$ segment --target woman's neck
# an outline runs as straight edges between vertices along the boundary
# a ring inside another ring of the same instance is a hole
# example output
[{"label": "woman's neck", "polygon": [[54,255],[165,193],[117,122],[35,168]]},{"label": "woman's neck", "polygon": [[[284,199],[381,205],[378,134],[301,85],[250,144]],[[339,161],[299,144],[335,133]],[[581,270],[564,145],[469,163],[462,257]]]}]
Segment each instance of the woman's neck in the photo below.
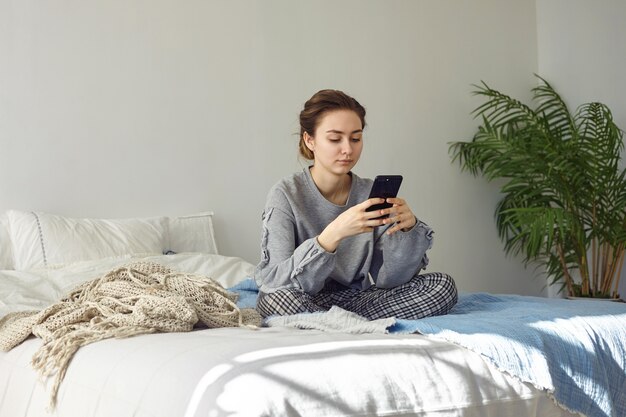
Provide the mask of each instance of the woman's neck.
[{"label": "woman's neck", "polygon": [[338,175],[318,170],[314,166],[310,168],[311,176],[316,186],[322,195],[330,202],[337,205],[346,205],[351,188],[352,177],[350,173]]}]

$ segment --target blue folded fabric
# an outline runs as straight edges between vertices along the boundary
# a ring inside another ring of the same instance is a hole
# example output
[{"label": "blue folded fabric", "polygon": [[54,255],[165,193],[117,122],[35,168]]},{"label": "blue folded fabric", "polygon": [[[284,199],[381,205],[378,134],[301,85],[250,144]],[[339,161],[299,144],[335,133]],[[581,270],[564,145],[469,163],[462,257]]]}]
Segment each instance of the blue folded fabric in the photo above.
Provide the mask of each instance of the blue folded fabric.
[{"label": "blue folded fabric", "polygon": [[590,417],[626,416],[626,303],[589,300],[570,300],[511,295],[496,295],[484,293],[473,293],[460,296],[458,303],[448,315],[426,318],[419,320],[399,320],[389,331],[397,333],[408,333],[419,332],[455,343],[480,354],[497,367],[522,380],[548,391],[561,406]]},{"label": "blue folded fabric", "polygon": [[[479,293],[460,294],[458,303],[448,315],[414,320],[398,320],[388,330],[392,333],[421,333],[457,344],[478,353],[498,368],[523,381],[545,390],[564,408],[592,417],[611,417],[626,416],[626,303],[604,301],[551,299],[536,297]],[[258,289],[253,279],[248,279],[228,290],[239,293],[238,307],[255,307]]]},{"label": "blue folded fabric", "polygon": [[227,290],[239,294],[239,297],[236,304],[239,308],[255,308],[259,290],[255,282],[252,278],[246,278],[246,279],[232,287]]}]

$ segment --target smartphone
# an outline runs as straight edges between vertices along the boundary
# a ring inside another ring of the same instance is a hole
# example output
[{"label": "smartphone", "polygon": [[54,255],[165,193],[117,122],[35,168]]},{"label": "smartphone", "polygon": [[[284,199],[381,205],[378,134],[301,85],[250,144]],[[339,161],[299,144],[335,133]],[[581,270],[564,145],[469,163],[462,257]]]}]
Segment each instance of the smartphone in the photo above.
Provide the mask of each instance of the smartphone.
[{"label": "smartphone", "polygon": [[[403,177],[400,175],[380,175],[376,176],[370,192],[369,198],[393,198],[397,196]],[[391,203],[383,202],[385,203],[376,204],[369,207],[366,211],[372,211],[379,210],[391,207]],[[388,214],[375,218],[378,219],[386,218],[390,216]]]}]

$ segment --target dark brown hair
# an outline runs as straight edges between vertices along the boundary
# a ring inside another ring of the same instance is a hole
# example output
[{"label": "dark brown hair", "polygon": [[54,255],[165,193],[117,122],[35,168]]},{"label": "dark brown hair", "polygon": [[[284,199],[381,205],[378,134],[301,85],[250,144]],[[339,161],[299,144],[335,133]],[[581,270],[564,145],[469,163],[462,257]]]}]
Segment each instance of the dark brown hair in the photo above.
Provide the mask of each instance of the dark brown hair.
[{"label": "dark brown hair", "polygon": [[310,136],[314,136],[315,131],[321,120],[328,112],[336,110],[350,110],[355,112],[359,117],[361,121],[363,130],[366,126],[365,119],[366,110],[357,100],[339,90],[325,89],[317,92],[305,103],[304,108],[300,113],[300,131],[299,152],[301,156],[308,160],[314,160],[314,153],[306,146],[304,139],[304,133],[307,132]]}]

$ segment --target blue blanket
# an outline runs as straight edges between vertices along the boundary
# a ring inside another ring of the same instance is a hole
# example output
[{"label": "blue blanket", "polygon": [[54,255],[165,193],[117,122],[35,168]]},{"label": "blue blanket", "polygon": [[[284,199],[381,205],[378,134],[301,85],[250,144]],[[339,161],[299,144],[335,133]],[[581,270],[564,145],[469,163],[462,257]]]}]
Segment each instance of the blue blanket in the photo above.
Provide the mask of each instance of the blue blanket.
[{"label": "blue blanket", "polygon": [[255,308],[258,295],[258,287],[255,282],[252,278],[248,278],[227,290],[237,293],[239,296],[236,304],[240,308]]},{"label": "blue blanket", "polygon": [[465,347],[480,354],[500,369],[522,380],[549,391],[559,403],[572,411],[579,412],[590,417],[626,416],[626,303],[604,301],[551,299],[523,296],[474,293],[461,296],[459,302],[449,315],[409,321],[400,319],[390,331],[397,332],[417,332],[438,337]]},{"label": "blue blanket", "polygon": [[[626,303],[602,301],[568,300],[510,295],[497,295],[482,293],[461,294],[458,303],[448,315],[415,320],[398,320],[388,331],[395,333],[420,333],[443,339],[460,345],[480,354],[499,369],[549,392],[559,404],[572,411],[581,413],[590,417],[611,417],[626,416]],[[230,290],[239,292],[241,305],[252,306],[258,290],[252,280],[247,280]]]}]

